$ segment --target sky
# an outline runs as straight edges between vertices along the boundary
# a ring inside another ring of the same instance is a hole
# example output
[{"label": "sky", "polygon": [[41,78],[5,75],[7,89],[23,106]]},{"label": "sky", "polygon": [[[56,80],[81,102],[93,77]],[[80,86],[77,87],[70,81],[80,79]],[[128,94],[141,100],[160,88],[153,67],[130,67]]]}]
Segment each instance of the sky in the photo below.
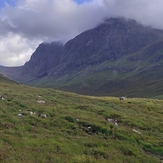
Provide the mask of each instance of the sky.
[{"label": "sky", "polygon": [[104,20],[104,18],[117,17],[122,17],[134,19],[140,23],[154,27],[154,28],[163,29],[163,23],[162,19],[163,11],[163,0],[0,0],[0,65],[7,66],[18,66],[22,65],[29,60],[32,54],[41,42],[61,41],[64,43],[71,39],[82,32],[88,29],[92,28],[96,26]]}]

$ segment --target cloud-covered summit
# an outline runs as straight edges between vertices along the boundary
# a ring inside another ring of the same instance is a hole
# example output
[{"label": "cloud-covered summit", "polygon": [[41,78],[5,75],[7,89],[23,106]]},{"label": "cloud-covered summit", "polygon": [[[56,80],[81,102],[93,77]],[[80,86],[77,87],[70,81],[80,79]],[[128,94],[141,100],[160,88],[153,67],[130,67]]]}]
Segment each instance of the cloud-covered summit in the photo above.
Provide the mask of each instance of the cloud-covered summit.
[{"label": "cloud-covered summit", "polygon": [[161,15],[163,15],[163,0],[157,0],[154,1],[150,0],[85,0],[30,0],[17,0],[16,6],[8,5],[0,9],[0,58],[1,56],[0,65],[6,65],[11,66],[20,65],[24,64],[30,57],[32,53],[39,43],[46,41],[51,41],[60,40],[65,42],[83,31],[93,27],[100,23],[106,17],[116,17],[118,16],[135,19],[140,22],[157,28],[163,29],[163,23],[161,20]]}]

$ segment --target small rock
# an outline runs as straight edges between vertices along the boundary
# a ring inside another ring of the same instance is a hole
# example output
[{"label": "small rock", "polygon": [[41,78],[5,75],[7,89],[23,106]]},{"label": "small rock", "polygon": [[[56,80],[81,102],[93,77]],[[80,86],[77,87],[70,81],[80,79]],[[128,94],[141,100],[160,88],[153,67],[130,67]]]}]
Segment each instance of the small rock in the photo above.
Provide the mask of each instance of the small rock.
[{"label": "small rock", "polygon": [[4,98],[1,94],[0,96],[0,99],[3,100],[4,100]]},{"label": "small rock", "polygon": [[45,118],[48,116],[45,114],[39,114],[40,117]]},{"label": "small rock", "polygon": [[40,104],[45,104],[45,101],[41,100],[36,101]]},{"label": "small rock", "polygon": [[120,97],[119,100],[126,100],[128,98],[126,97]]},{"label": "small rock", "polygon": [[36,113],[32,111],[29,111],[30,116],[31,115],[34,115]]},{"label": "small rock", "polygon": [[113,123],[117,126],[118,126],[118,123],[116,122]]},{"label": "small rock", "polygon": [[111,123],[113,122],[113,119],[109,118],[107,118],[107,121]]},{"label": "small rock", "polygon": [[118,122],[117,124],[118,121],[110,118],[107,118],[107,121],[114,124],[114,125],[118,126]]},{"label": "small rock", "polygon": [[142,134],[142,133],[136,130],[137,129],[132,129],[133,132],[140,134]]}]

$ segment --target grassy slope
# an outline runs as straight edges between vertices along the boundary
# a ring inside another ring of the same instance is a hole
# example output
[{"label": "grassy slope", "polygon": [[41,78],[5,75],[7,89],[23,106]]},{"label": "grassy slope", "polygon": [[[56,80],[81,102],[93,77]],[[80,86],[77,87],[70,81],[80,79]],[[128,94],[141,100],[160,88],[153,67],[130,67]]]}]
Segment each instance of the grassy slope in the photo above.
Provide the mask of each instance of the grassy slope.
[{"label": "grassy slope", "polygon": [[[50,89],[40,89],[5,81],[5,84],[1,79],[0,86],[0,93],[4,96],[5,100],[0,100],[0,162],[6,163],[10,162],[15,163],[44,162],[42,163],[53,162],[57,163],[68,162],[96,162],[104,163],[121,162],[147,162],[152,163],[159,162],[163,157],[163,102],[162,100],[146,99],[128,99],[124,101],[111,97],[91,97],[57,91]],[[119,127],[106,121],[107,118],[117,119]],[[38,117],[38,113],[46,113],[47,117],[45,119]],[[46,104],[38,104],[36,100],[45,100]],[[37,115],[29,115],[29,110],[35,111]],[[132,131],[133,128],[141,132],[143,134],[138,134]],[[20,113],[24,115],[21,118],[16,115]]]},{"label": "grassy slope", "polygon": [[131,74],[132,72],[121,78],[123,72],[116,75],[118,76],[116,77],[113,76],[114,71],[110,71],[110,70],[102,72],[98,72],[87,77],[77,76],[74,80],[54,82],[56,79],[52,78],[48,78],[48,80],[43,80],[39,81],[33,85],[37,86],[42,87],[51,87],[57,89],[63,90],[69,92],[75,92],[80,94],[104,96],[104,95],[115,96],[119,97],[120,96],[135,97],[156,98],[161,97],[163,94],[163,84],[162,86],[163,80],[163,68],[156,68],[152,70],[142,71],[138,73],[133,75]]},{"label": "grassy slope", "polygon": [[6,83],[13,83],[15,82],[11,80],[4,76],[5,75],[0,74],[0,82],[3,83],[1,82]]}]

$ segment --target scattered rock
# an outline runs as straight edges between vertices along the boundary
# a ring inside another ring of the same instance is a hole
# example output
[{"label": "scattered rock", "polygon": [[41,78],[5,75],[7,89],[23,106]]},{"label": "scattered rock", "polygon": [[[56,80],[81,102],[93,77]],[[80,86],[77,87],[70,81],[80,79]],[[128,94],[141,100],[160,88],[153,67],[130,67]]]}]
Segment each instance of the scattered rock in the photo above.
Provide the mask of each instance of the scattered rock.
[{"label": "scattered rock", "polygon": [[21,114],[16,115],[20,117],[24,115]]},{"label": "scattered rock", "polygon": [[0,99],[3,100],[4,100],[4,97],[0,95]]},{"label": "scattered rock", "polygon": [[113,123],[117,126],[118,126],[118,123],[116,122]]},{"label": "scattered rock", "polygon": [[37,102],[40,104],[45,104],[45,101],[43,100],[38,100]]},{"label": "scattered rock", "polygon": [[40,117],[45,118],[48,116],[45,114],[39,114]]},{"label": "scattered rock", "polygon": [[113,122],[113,119],[109,118],[107,118],[107,121],[111,123]]},{"label": "scattered rock", "polygon": [[126,97],[120,97],[119,100],[126,100],[128,98]]},{"label": "scattered rock", "polygon": [[31,115],[35,115],[36,113],[32,111],[29,111],[30,116]]},{"label": "scattered rock", "polygon": [[115,120],[110,118],[107,118],[107,121],[114,124],[114,125],[118,126],[118,122],[115,118]]},{"label": "scattered rock", "polygon": [[132,129],[132,131],[136,133],[141,135],[142,133],[135,129]]}]

